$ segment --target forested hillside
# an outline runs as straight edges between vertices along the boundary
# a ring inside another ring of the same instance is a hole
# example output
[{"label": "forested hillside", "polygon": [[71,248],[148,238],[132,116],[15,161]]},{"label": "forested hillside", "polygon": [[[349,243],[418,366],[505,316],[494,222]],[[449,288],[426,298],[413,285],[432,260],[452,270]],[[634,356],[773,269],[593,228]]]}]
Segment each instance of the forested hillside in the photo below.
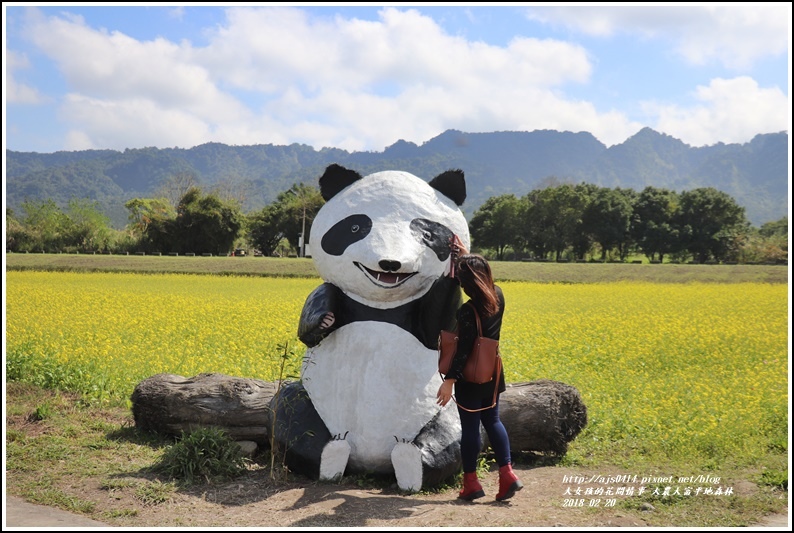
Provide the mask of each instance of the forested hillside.
[{"label": "forested hillside", "polygon": [[511,193],[519,196],[554,183],[591,183],[605,187],[631,188],[639,192],[646,186],[682,191],[711,186],[732,196],[746,210],[747,218],[756,225],[784,217],[788,211],[788,132],[757,135],[750,143],[692,147],[674,138],[646,128],[622,143],[608,148],[591,134],[554,131],[471,133],[450,130],[420,145],[400,140],[382,152],[350,152],[334,148],[315,149],[302,144],[237,146],[209,143],[191,148],[155,148],[61,152],[47,154],[6,151],[6,206],[16,210],[25,200],[52,200],[63,206],[72,198],[96,199],[117,227],[122,227],[128,219],[123,203],[134,197],[153,197],[170,177],[189,174],[205,191],[216,190],[241,201],[244,213],[254,211],[273,201],[278,193],[297,183],[314,184],[327,164],[338,163],[363,173],[389,169],[406,170],[428,180],[451,167],[463,169],[467,177],[468,198],[463,211],[469,216],[491,196]]}]

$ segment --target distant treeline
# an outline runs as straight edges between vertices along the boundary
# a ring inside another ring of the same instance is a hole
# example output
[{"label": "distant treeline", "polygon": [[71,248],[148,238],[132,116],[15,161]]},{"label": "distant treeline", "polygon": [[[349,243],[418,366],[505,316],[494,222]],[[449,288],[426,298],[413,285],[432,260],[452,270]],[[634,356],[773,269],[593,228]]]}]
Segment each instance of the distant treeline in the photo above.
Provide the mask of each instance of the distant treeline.
[{"label": "distant treeline", "polygon": [[699,188],[679,193],[668,189],[648,187],[639,192],[626,188],[608,188],[585,183],[578,185],[565,184],[534,190],[522,197],[509,194],[489,198],[474,215],[469,224],[473,242],[477,247],[490,250],[497,259],[526,258],[564,260],[626,260],[630,255],[642,254],[652,261],[670,260],[705,262],[777,262],[787,258],[788,236],[788,217],[755,228],[747,221],[744,210],[730,195],[713,188]]},{"label": "distant treeline", "polygon": [[[610,188],[585,183],[553,185],[518,196],[510,194],[489,197],[473,215],[469,223],[473,250],[497,260],[623,260],[640,253],[652,261],[740,262],[786,262],[788,255],[788,217],[755,228],[747,221],[744,210],[730,195],[710,187],[680,192],[650,186],[638,192],[628,188]],[[266,255],[301,255],[312,244],[303,241],[303,235],[309,236],[313,218],[324,202],[318,188],[300,183],[277,195],[277,200],[254,212],[243,213],[239,202],[215,192],[206,193],[193,182],[181,176],[171,179],[169,198],[135,198],[125,203],[130,223],[122,230],[114,230],[98,204],[87,200],[72,200],[64,210],[52,200],[23,202],[20,213],[7,209],[6,250],[13,252],[40,252],[201,254],[226,255],[240,248]]]}]

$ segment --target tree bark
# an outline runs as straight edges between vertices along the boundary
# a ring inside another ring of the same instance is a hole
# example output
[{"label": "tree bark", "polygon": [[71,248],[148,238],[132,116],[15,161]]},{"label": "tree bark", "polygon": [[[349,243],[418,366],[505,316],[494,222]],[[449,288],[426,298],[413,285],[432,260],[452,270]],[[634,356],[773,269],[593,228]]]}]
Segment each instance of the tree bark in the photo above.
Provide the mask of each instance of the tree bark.
[{"label": "tree bark", "polygon": [[191,378],[170,374],[157,374],[139,383],[131,396],[133,417],[138,428],[168,435],[180,436],[183,431],[187,433],[201,427],[216,427],[222,429],[234,440],[250,440],[262,445],[267,443],[270,414],[269,402],[277,390],[277,384],[254,379],[233,377],[215,373],[204,373]]},{"label": "tree bark", "polygon": [[[272,424],[270,404],[279,387],[279,383],[206,372],[191,378],[170,374],[157,374],[139,383],[131,396],[133,417],[139,429],[175,436],[202,427],[216,427],[222,429],[234,440],[250,440],[267,447]],[[512,452],[535,452],[564,455],[568,445],[587,424],[587,411],[576,388],[560,382],[549,380],[507,384],[507,389],[500,397],[500,417],[508,431]]]},{"label": "tree bark", "polygon": [[568,446],[587,424],[587,410],[576,387],[552,380],[537,380],[537,381],[506,384],[506,391],[500,396],[499,407],[499,415],[508,433],[512,452],[538,452],[556,455],[565,455]]}]

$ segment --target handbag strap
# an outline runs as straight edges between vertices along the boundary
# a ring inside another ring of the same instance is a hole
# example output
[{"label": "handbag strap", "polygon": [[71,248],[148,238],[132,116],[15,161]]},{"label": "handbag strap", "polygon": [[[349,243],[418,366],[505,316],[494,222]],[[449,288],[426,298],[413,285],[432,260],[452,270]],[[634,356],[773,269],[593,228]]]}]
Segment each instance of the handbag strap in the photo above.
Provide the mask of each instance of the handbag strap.
[{"label": "handbag strap", "polygon": [[464,411],[472,413],[478,412],[490,409],[496,406],[498,396],[499,382],[500,377],[501,373],[501,357],[497,356],[497,363],[495,376],[494,381],[494,393],[491,405],[487,407],[483,407],[478,409],[469,409],[460,405],[454,397],[452,397],[458,407]]},{"label": "handbag strap", "polygon": [[472,308],[473,309],[476,321],[478,334],[477,337],[482,337],[481,324],[480,320],[479,315],[474,304],[470,301],[468,302],[467,302]]}]

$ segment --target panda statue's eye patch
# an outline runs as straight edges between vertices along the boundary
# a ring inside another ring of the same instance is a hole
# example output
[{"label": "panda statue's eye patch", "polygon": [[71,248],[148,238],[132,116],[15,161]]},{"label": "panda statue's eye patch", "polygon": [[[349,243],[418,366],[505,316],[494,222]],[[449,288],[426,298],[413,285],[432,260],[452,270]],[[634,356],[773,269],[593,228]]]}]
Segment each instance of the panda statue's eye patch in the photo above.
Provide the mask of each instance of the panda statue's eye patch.
[{"label": "panda statue's eye patch", "polygon": [[330,255],[337,256],[341,256],[350,245],[363,239],[368,235],[372,227],[372,221],[367,215],[361,214],[355,214],[347,217],[339,221],[330,228],[323,236],[321,240],[321,245],[323,250]]},{"label": "panda statue's eye patch", "polygon": [[450,241],[453,235],[452,230],[442,224],[426,219],[418,218],[411,221],[410,226],[412,233],[418,241],[432,249],[440,261],[444,261],[450,256]]}]

